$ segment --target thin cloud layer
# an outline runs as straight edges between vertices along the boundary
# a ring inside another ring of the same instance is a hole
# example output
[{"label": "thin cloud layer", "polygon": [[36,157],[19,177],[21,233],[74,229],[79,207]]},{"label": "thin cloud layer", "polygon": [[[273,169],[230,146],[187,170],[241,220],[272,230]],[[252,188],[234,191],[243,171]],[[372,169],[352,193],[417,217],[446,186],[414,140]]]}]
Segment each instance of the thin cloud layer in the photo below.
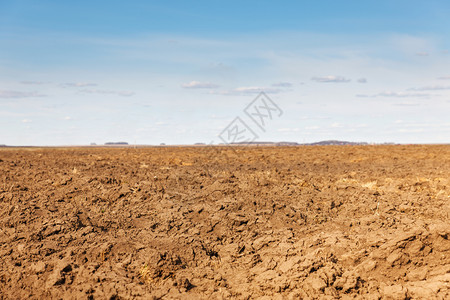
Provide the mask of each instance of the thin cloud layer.
[{"label": "thin cloud layer", "polygon": [[316,77],[312,77],[311,80],[314,81],[324,83],[346,83],[352,81],[342,76],[336,76],[330,75],[328,76]]},{"label": "thin cloud layer", "polygon": [[82,89],[84,90],[80,90],[80,92],[90,94],[106,94],[115,95],[123,97],[129,97],[135,95],[135,93],[130,91],[121,91],[105,90],[101,90],[93,89],[95,90],[89,89]]},{"label": "thin cloud layer", "polygon": [[411,102],[398,102],[400,103],[395,103],[392,105],[399,106],[403,106],[407,107],[414,106],[419,106],[419,103]]},{"label": "thin cloud layer", "polygon": [[376,96],[379,97],[395,97],[399,98],[414,97],[429,97],[430,95],[431,94],[421,93],[414,93],[396,92],[388,91],[384,91],[382,92],[377,94]]},{"label": "thin cloud layer", "polygon": [[183,84],[182,85],[183,88],[190,89],[213,89],[219,87],[219,85],[208,82],[191,81],[191,82]]},{"label": "thin cloud layer", "polygon": [[46,95],[35,92],[26,92],[18,91],[4,90],[0,90],[0,98],[15,99],[25,98],[42,97],[46,97]]},{"label": "thin cloud layer", "polygon": [[382,97],[401,98],[415,97],[418,98],[429,97],[433,95],[425,93],[414,93],[398,92],[388,91],[384,91],[377,94],[372,95],[360,94],[356,95],[356,97],[364,98],[369,97],[375,98],[376,97]]},{"label": "thin cloud layer", "polygon": [[262,92],[269,94],[274,94],[282,92],[282,90],[281,89],[265,87],[239,87],[234,89],[228,90],[216,91],[212,91],[211,94],[230,95],[241,95],[258,94]]},{"label": "thin cloud layer", "polygon": [[28,85],[41,85],[45,84],[45,82],[39,81],[20,81],[21,84]]},{"label": "thin cloud layer", "polygon": [[99,86],[95,83],[79,82],[68,82],[70,83],[65,83],[61,84],[61,86],[66,87],[88,87]]},{"label": "thin cloud layer", "polygon": [[286,88],[294,86],[291,84],[293,83],[287,82],[280,82],[272,84],[273,87],[282,87]]},{"label": "thin cloud layer", "polygon": [[413,91],[427,91],[444,90],[450,90],[450,86],[444,86],[437,85],[433,86],[427,86],[423,87],[413,88],[408,89],[408,90]]},{"label": "thin cloud layer", "polygon": [[[433,135],[396,135],[386,129],[385,122],[393,121],[401,116],[407,120],[432,120],[439,124],[447,121],[450,102],[450,56],[443,50],[447,48],[447,34],[422,30],[431,19],[419,20],[406,29],[402,26],[397,30],[392,26],[403,22],[386,23],[386,16],[376,14],[382,27],[374,31],[370,8],[359,11],[343,9],[362,23],[338,32],[332,26],[320,27],[307,32],[297,29],[311,21],[295,14],[282,28],[276,29],[263,17],[259,26],[246,14],[233,14],[232,18],[243,18],[231,23],[239,26],[218,29],[213,26],[197,27],[187,31],[187,22],[170,23],[168,18],[161,18],[169,27],[149,31],[142,27],[148,20],[150,28],[156,19],[147,17],[140,22],[125,24],[137,28],[117,31],[113,26],[101,26],[99,33],[77,27],[75,31],[56,33],[47,29],[31,30],[42,16],[38,14],[22,14],[21,24],[30,23],[29,30],[16,30],[11,25],[11,33],[0,38],[7,51],[0,51],[0,69],[2,74],[0,90],[0,113],[5,122],[20,122],[26,118],[32,119],[36,135],[21,132],[25,126],[10,129],[5,127],[1,135],[5,143],[49,144],[98,142],[102,139],[137,141],[143,143],[188,143],[215,139],[232,117],[243,109],[235,103],[248,103],[262,91],[275,100],[286,113],[261,139],[279,139],[270,130],[276,133],[279,125],[287,140],[341,138],[350,140],[367,137],[375,141],[394,140],[400,142],[444,142],[449,133],[438,128]],[[347,135],[345,130],[363,120],[369,129]],[[203,20],[215,20],[200,6],[192,10]],[[107,20],[117,25],[117,18],[95,19],[91,29]],[[310,20],[320,18],[330,21],[317,3],[317,15]],[[314,128],[321,127],[319,132],[306,137],[305,127]],[[194,133],[177,134],[178,128],[187,128]],[[71,126],[80,126],[72,135],[66,134]],[[227,10],[216,9],[221,16],[227,18]],[[51,134],[52,127],[61,130],[61,135]],[[167,4],[164,10],[173,14],[173,7]],[[154,6],[142,15],[158,11]],[[143,133],[136,130],[149,123]],[[269,16],[286,19],[286,14]],[[253,10],[251,4],[244,4],[245,9]],[[110,117],[123,114],[123,120]],[[246,23],[252,30],[241,30]],[[211,124],[208,115],[216,115]],[[367,21],[369,31],[365,32],[364,25]],[[117,124],[117,130],[107,130]],[[408,114],[400,114],[403,108]],[[446,18],[442,28],[449,22]],[[53,4],[48,9],[57,9]]]}]

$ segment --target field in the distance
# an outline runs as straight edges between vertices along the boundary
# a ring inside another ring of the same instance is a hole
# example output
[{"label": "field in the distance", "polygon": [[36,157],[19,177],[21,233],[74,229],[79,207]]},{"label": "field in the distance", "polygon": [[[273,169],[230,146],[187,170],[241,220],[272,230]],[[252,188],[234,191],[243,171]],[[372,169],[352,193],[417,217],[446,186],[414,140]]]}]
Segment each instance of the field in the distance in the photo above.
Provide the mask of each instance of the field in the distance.
[{"label": "field in the distance", "polygon": [[265,296],[269,299],[327,298],[450,299],[450,146],[367,146],[283,147],[222,147],[112,148],[0,149],[0,299],[46,298],[109,299],[133,298],[252,299]]}]

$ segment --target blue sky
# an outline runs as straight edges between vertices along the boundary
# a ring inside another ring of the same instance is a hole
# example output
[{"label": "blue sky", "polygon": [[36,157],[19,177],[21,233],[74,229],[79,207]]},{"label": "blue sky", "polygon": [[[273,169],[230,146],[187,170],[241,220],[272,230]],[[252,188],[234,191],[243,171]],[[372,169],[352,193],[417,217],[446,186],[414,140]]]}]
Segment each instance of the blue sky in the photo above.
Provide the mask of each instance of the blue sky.
[{"label": "blue sky", "polygon": [[[179,144],[221,142],[218,136],[235,117],[239,117],[255,131],[260,140],[310,142],[329,139],[375,142],[424,143],[448,143],[450,139],[450,4],[446,1],[295,1],[94,1],[0,1],[0,144],[17,145],[78,145],[119,141],[141,144]],[[242,111],[263,90],[283,111],[282,116],[269,120],[263,132]]]}]

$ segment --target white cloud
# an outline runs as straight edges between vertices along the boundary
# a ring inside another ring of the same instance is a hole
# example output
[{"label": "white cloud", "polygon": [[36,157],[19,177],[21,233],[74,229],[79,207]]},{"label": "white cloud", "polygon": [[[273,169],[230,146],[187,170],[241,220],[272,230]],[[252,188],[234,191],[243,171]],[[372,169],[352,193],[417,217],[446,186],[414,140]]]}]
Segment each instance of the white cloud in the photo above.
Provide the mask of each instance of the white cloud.
[{"label": "white cloud", "polygon": [[367,79],[365,78],[360,78],[356,81],[359,83],[367,83]]},{"label": "white cloud", "polygon": [[425,91],[442,90],[450,90],[450,86],[445,86],[436,85],[432,86],[428,86],[416,88],[411,88],[407,90],[414,91]]},{"label": "white cloud", "polygon": [[395,103],[392,105],[399,106],[419,106],[419,103],[409,102],[398,102],[400,103]]},{"label": "white cloud", "polygon": [[344,83],[352,81],[342,76],[336,76],[330,75],[328,76],[317,77],[313,77],[310,79],[317,82],[328,83]]},{"label": "white cloud", "polygon": [[40,85],[45,84],[45,82],[37,81],[22,81],[19,83],[27,85]]},{"label": "white cloud", "polygon": [[413,127],[418,128],[416,127],[425,128],[434,128],[438,127],[440,128],[445,127],[449,127],[450,125],[450,123],[439,123],[421,122],[409,122],[404,124],[404,127],[408,127],[409,128]]},{"label": "white cloud", "polygon": [[396,92],[388,91],[384,91],[382,92],[377,94],[376,97],[396,97],[400,98],[413,97],[429,97],[430,95],[431,94],[421,93],[414,93]]},{"label": "white cloud", "polygon": [[272,84],[273,87],[292,87],[292,83],[288,82],[280,82]]},{"label": "white cloud", "polygon": [[107,94],[120,96],[125,97],[129,97],[134,95],[136,93],[129,91],[121,91],[105,90],[101,90],[93,89],[95,90],[89,89],[82,89],[84,90],[80,90],[80,92],[91,94]]},{"label": "white cloud", "polygon": [[258,94],[262,92],[269,94],[274,94],[279,93],[282,91],[281,89],[264,87],[239,87],[237,88],[229,90],[215,91],[210,92],[213,94],[230,95],[239,95],[254,94]]},{"label": "white cloud", "polygon": [[391,38],[390,44],[394,45],[395,48],[405,54],[410,54],[414,53],[415,55],[422,56],[428,56],[429,52],[424,51],[424,49],[431,50],[436,50],[436,44],[434,40],[423,36],[403,34],[393,34]]},{"label": "white cloud", "polygon": [[214,83],[207,82],[191,81],[191,82],[183,84],[182,85],[183,88],[192,89],[213,89],[219,87],[217,84],[212,84]]},{"label": "white cloud", "polygon": [[267,93],[277,93],[281,91],[280,89],[269,88],[253,87],[238,87],[240,88],[236,88],[235,91],[240,93],[249,94],[264,92]]},{"label": "white cloud", "polygon": [[450,80],[450,76],[441,76],[443,77],[438,77],[439,80]]},{"label": "white cloud", "polygon": [[16,91],[4,90],[0,90],[0,98],[10,98],[14,99],[25,98],[42,97],[46,97],[46,95],[37,93],[38,92],[28,92]]},{"label": "white cloud", "polygon": [[97,84],[95,83],[79,82],[68,82],[70,83],[65,83],[61,84],[61,86],[66,87],[90,87],[97,86]]},{"label": "white cloud", "polygon": [[424,129],[410,129],[402,128],[397,130],[399,131],[397,132],[408,133],[421,133],[425,131]]},{"label": "white cloud", "polygon": [[69,116],[64,117],[65,120],[71,120],[73,119]]},{"label": "white cloud", "polygon": [[33,121],[29,119],[24,119],[23,118],[22,123],[30,123]]},{"label": "white cloud", "polygon": [[358,94],[355,96],[360,98],[373,97],[371,98],[379,97],[383,97],[402,98],[406,98],[410,97],[421,98],[433,96],[431,94],[423,93],[412,93],[398,92],[388,91],[384,91],[377,94],[372,95],[362,94]]}]

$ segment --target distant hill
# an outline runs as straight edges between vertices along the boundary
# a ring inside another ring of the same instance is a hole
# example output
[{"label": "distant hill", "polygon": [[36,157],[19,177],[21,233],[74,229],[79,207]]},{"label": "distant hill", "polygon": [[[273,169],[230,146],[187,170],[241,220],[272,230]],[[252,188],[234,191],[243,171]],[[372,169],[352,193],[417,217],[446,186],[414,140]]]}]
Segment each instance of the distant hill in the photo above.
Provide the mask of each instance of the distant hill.
[{"label": "distant hill", "polygon": [[107,142],[103,145],[128,145],[128,143],[126,142]]},{"label": "distant hill", "polygon": [[277,142],[276,145],[279,146],[295,146],[300,145],[299,143],[295,142],[287,142],[283,141],[281,142]]},{"label": "distant hill", "polygon": [[311,143],[302,143],[302,144],[295,142],[269,142],[259,141],[247,142],[231,143],[231,145],[262,145],[287,146],[291,146],[306,145],[310,146],[319,145],[366,145],[369,143],[363,142],[351,142],[347,141],[331,140],[325,140],[327,141],[323,141]]},{"label": "distant hill", "polygon": [[366,145],[369,143],[363,142],[351,142],[347,141],[331,140],[325,140],[327,141],[322,141],[313,143],[305,144],[306,145]]}]

